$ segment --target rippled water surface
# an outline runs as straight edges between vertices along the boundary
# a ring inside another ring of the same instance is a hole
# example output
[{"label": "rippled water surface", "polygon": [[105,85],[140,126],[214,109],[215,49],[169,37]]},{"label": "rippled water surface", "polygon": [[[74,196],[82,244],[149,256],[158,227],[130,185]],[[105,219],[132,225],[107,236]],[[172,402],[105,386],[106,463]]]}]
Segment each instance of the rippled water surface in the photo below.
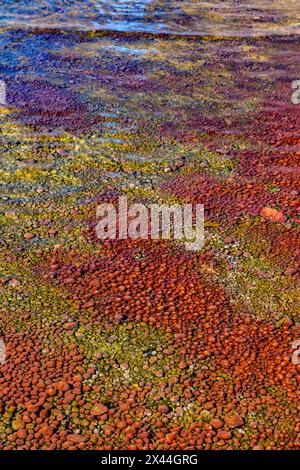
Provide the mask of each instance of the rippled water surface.
[{"label": "rippled water surface", "polygon": [[184,0],[180,1],[172,0],[168,1],[154,0],[123,0],[53,1],[41,0],[37,2],[26,0],[17,1],[5,0],[0,5],[0,26],[20,27],[58,27],[80,29],[105,29],[123,31],[139,31],[155,33],[162,32],[181,34],[240,36],[246,36],[284,34],[294,34],[300,31],[299,0],[267,0],[263,2],[258,0],[239,1],[235,0],[202,1],[198,0],[192,1]]}]

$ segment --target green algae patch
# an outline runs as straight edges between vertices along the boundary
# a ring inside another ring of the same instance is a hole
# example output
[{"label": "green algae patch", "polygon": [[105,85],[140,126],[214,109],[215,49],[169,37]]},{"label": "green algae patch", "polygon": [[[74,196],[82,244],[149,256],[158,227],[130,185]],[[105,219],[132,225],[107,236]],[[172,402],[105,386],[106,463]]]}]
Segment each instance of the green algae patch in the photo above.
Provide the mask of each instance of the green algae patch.
[{"label": "green algae patch", "polygon": [[[118,383],[124,379],[131,384],[144,382],[149,380],[156,381],[156,371],[163,371],[164,378],[174,374],[174,364],[176,368],[176,356],[172,356],[171,363],[169,357],[161,353],[163,345],[167,340],[166,332],[160,331],[155,331],[149,325],[141,323],[125,323],[111,328],[91,327],[81,325],[76,334],[76,342],[85,349],[86,354],[99,358],[99,370],[108,375],[112,381]],[[149,364],[149,358],[157,356],[157,360],[154,365]]]},{"label": "green algae patch", "polygon": [[0,276],[1,280],[0,295],[0,302],[3,310],[7,313],[1,316],[1,322],[0,326],[3,331],[9,331],[9,326],[13,328],[16,332],[27,332],[30,330],[38,330],[42,328],[49,329],[56,329],[64,318],[77,314],[77,308],[68,298],[69,296],[64,293],[61,289],[46,282],[41,282],[41,275],[33,273],[16,262],[1,263],[1,267]]},{"label": "green algae patch", "polygon": [[[224,243],[225,236],[218,230],[209,226],[206,235],[206,243],[215,253],[217,260],[213,267],[203,265],[202,270],[205,275],[224,285],[232,303],[238,311],[244,311],[253,315],[258,318],[273,322],[279,327],[287,317],[295,321],[299,320],[300,304],[299,282],[297,278],[293,278],[285,276],[286,259],[272,255],[271,250],[272,239],[267,238],[264,234],[259,231],[260,223],[258,219],[251,219],[245,216],[231,231],[232,240],[229,244]],[[273,231],[278,234],[284,230],[277,226]]]}]

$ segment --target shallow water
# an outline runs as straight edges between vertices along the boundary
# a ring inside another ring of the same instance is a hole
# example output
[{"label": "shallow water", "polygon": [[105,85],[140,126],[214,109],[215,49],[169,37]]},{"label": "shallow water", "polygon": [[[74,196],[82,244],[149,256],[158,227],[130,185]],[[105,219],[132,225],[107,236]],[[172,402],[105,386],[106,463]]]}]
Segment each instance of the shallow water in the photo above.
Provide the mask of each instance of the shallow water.
[{"label": "shallow water", "polygon": [[[167,436],[175,435],[176,449],[211,449],[296,448],[297,372],[289,362],[292,340],[297,337],[290,326],[299,321],[300,304],[299,289],[299,190],[300,106],[292,103],[292,82],[300,79],[299,1],[275,1],[113,1],[23,1],[3,1],[0,7],[0,79],[6,86],[6,100],[0,107],[0,332],[10,349],[1,389],[0,444],[8,448],[73,448],[80,438],[79,448],[127,448],[129,442],[148,449],[175,448]],[[95,238],[96,206],[125,194],[134,202],[146,204],[200,203],[205,205],[205,246],[200,251],[186,253],[182,244],[171,241],[117,240],[107,243]],[[204,423],[211,412],[222,418],[232,409],[245,418],[245,430],[231,430],[234,438],[226,442]],[[117,413],[97,418],[89,411],[93,402],[105,403]],[[136,440],[117,422],[140,422]],[[30,415],[31,422],[25,434],[19,427],[18,417]],[[47,394],[47,414],[37,413]],[[80,371],[84,387],[77,389],[76,371]],[[165,405],[161,422],[157,411],[161,399]],[[155,350],[158,362],[147,361]],[[128,404],[129,416],[119,404]],[[75,361],[74,346],[81,354]],[[265,433],[260,432],[266,419]]]},{"label": "shallow water", "polygon": [[37,5],[28,0],[15,1],[5,0],[0,5],[0,25],[4,27],[25,28],[67,28],[83,30],[108,30],[132,32],[166,33],[189,35],[236,36],[283,35],[293,35],[300,32],[300,17],[298,0],[267,0],[263,2],[256,0],[249,0],[245,2],[234,0],[203,1],[175,0],[166,1],[154,0],[112,0],[64,1],[59,2],[40,0]]}]

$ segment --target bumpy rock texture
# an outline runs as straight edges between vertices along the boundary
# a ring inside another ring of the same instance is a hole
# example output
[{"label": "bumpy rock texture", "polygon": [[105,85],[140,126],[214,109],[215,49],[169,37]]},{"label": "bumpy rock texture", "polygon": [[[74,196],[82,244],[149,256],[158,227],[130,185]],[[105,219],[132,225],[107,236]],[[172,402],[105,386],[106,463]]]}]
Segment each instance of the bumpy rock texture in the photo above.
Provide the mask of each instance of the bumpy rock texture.
[{"label": "bumpy rock texture", "polygon": [[[7,105],[0,108],[1,162],[0,334],[6,345],[6,362],[0,364],[0,447],[9,449],[299,449],[299,366],[293,360],[293,342],[300,338],[299,299],[299,148],[300,106],[291,104],[291,79],[300,78],[298,63],[300,48],[298,39],[233,39],[210,41],[199,38],[147,35],[79,33],[39,30],[27,32],[21,30],[1,32],[1,71],[7,83]],[[205,203],[206,243],[200,251],[188,252],[181,243],[145,240],[98,241],[95,231],[97,203],[116,202],[123,193],[134,203]]]}]

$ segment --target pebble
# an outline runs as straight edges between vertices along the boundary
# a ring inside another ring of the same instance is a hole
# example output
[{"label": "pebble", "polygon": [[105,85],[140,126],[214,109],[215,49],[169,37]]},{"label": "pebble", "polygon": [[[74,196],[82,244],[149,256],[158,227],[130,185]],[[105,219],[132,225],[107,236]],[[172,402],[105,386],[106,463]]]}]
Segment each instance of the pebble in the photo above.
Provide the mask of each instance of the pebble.
[{"label": "pebble", "polygon": [[108,407],[100,403],[99,403],[95,405],[94,405],[91,410],[91,414],[95,416],[100,416],[104,414],[108,413],[109,410]]}]

